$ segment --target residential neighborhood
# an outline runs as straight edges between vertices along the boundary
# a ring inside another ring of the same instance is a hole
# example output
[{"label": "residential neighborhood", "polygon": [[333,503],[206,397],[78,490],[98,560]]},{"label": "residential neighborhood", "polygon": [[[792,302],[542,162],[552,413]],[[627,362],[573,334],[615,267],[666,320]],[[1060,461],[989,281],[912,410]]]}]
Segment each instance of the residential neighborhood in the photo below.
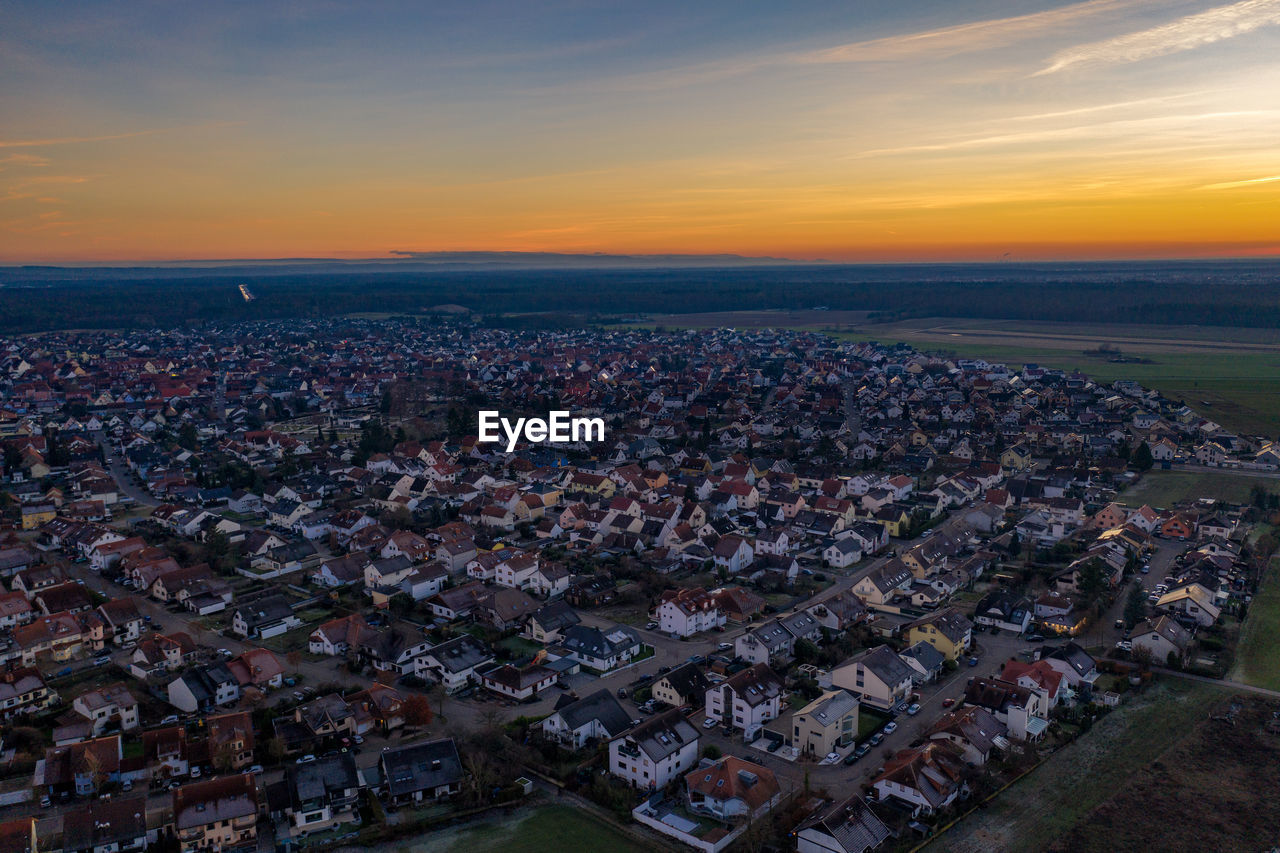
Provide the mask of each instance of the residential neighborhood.
[{"label": "residential neighborhood", "polygon": [[[1104,385],[1076,372],[933,355],[907,348],[776,329],[658,331],[632,327],[517,332],[457,322],[352,319],[207,325],[166,331],[62,331],[1,340],[0,675],[0,836],[35,850],[322,850],[402,839],[444,824],[563,797],[655,848],[718,851],[749,843],[806,851],[912,849],[1164,679],[1228,680],[1238,636],[1275,545],[1264,487],[1254,503],[1195,497],[1164,506],[1132,505],[1133,489],[1161,468],[1250,471],[1262,488],[1280,474],[1279,445],[1265,437],[1233,435],[1184,404],[1124,380]],[[605,441],[483,443],[475,417],[481,400],[530,413],[565,407],[605,419]]]}]

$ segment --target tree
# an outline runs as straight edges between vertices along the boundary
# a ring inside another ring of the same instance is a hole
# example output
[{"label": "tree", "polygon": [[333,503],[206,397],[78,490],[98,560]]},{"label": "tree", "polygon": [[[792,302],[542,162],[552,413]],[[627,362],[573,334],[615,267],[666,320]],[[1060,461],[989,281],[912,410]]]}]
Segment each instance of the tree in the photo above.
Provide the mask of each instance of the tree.
[{"label": "tree", "polygon": [[1022,549],[1020,536],[1015,529],[1011,536],[1008,548],[1010,556],[1016,557],[1020,554]]},{"label": "tree", "polygon": [[1100,598],[1105,588],[1106,581],[1100,560],[1090,559],[1079,568],[1079,577],[1078,588],[1087,603],[1093,604]]},{"label": "tree", "polygon": [[1132,456],[1131,465],[1137,470],[1143,472],[1150,470],[1154,464],[1154,460],[1148,444],[1144,441],[1137,447]]},{"label": "tree", "polygon": [[1127,625],[1131,627],[1141,621],[1146,615],[1146,596],[1142,584],[1134,584],[1131,588],[1127,598],[1124,610],[1124,618]]},{"label": "tree", "polygon": [[426,697],[420,694],[412,694],[402,702],[402,708],[405,724],[409,726],[424,726],[430,724],[434,718],[430,704]]},{"label": "tree", "polygon": [[293,650],[287,653],[286,658],[287,662],[296,675],[300,670],[300,665],[302,661],[301,651]]}]

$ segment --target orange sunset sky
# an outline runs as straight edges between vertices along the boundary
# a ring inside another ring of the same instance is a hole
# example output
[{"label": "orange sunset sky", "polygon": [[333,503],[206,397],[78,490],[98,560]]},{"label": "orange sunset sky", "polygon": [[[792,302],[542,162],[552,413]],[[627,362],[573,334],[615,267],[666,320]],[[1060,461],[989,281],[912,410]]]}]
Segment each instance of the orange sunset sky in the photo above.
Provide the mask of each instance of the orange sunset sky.
[{"label": "orange sunset sky", "polygon": [[549,3],[7,3],[0,40],[0,264],[213,258],[382,257],[395,250],[507,250],[744,254],[832,260],[970,260],[1280,255],[1280,0],[1220,4],[1141,0],[1049,2]]}]

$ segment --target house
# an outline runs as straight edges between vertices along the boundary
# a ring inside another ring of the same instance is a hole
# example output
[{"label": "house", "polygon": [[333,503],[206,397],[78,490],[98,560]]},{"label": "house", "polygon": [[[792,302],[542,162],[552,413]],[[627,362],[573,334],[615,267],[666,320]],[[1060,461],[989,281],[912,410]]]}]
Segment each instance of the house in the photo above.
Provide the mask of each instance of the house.
[{"label": "house", "polygon": [[[972,622],[955,608],[948,609],[922,617],[907,624],[905,634],[908,644],[925,642],[931,645],[948,660],[956,660],[968,651],[972,643]],[[1030,604],[1028,600],[1027,614],[1030,612]]]},{"label": "house", "polygon": [[721,538],[716,544],[713,550],[713,555],[715,566],[731,575],[737,574],[750,565],[754,558],[754,551],[750,543],[744,538],[737,535],[731,534]]},{"label": "house", "polygon": [[642,790],[654,790],[663,788],[672,780],[695,765],[699,758],[699,733],[677,708],[652,717],[627,733],[610,741],[608,766],[611,774]]},{"label": "house", "polygon": [[631,727],[631,718],[609,690],[600,690],[578,700],[572,700],[567,694],[561,697],[552,713],[541,722],[540,727],[547,737],[575,749],[580,749],[592,740],[616,738]]},{"label": "house", "polygon": [[482,641],[468,634],[462,634],[429,649],[416,662],[416,674],[429,673],[450,694],[459,692],[470,686],[477,678],[477,669],[492,662],[494,658],[492,650]]},{"label": "house", "polygon": [[795,832],[798,853],[870,853],[888,840],[892,833],[888,826],[868,807],[859,794],[855,793],[846,800],[836,802],[830,809],[802,822]]},{"label": "house", "polygon": [[920,684],[933,681],[940,676],[944,668],[946,659],[935,647],[927,642],[922,641],[916,643],[899,653],[899,657],[910,667],[914,670],[913,680],[916,684]]},{"label": "house", "polygon": [[1026,662],[1012,657],[1004,663],[1000,673],[1001,679],[1030,689],[1039,693],[1045,706],[1049,709],[1056,707],[1064,698],[1063,675],[1045,661]]},{"label": "house", "polygon": [[744,733],[744,739],[749,740],[765,723],[778,717],[780,713],[783,688],[782,680],[766,663],[758,663],[731,676],[722,683],[710,686],[705,695],[705,716],[721,723],[728,728],[736,728]]},{"label": "house", "polygon": [[971,706],[953,710],[943,714],[925,733],[926,739],[938,741],[946,741],[961,748],[961,760],[980,766],[985,764],[994,750],[1008,750],[1007,727],[985,709],[977,706]]},{"label": "house", "polygon": [[965,704],[984,708],[1007,727],[1009,737],[1018,740],[1035,740],[1040,738],[1048,727],[1047,717],[1050,709],[1042,691],[997,678],[970,678],[965,689]]},{"label": "house", "polygon": [[662,592],[656,612],[660,631],[673,636],[684,637],[725,626],[726,616],[719,606],[719,596],[699,587],[668,590]]},{"label": "house", "polygon": [[456,746],[452,738],[434,740],[383,749],[379,757],[383,793],[390,802],[396,804],[446,799],[460,792],[465,776]]},{"label": "house", "polygon": [[[146,851],[148,830],[146,796],[140,795],[135,797],[93,800],[81,808],[66,810],[62,820],[62,853],[128,853]],[[21,849],[4,846],[5,851]]]},{"label": "house", "polygon": [[208,712],[219,706],[231,705],[238,701],[241,695],[241,684],[224,663],[217,663],[191,669],[169,683],[167,687],[167,695],[169,703],[180,710],[189,713]]},{"label": "house", "polygon": [[562,638],[564,630],[580,623],[581,619],[574,609],[565,601],[557,600],[549,603],[532,613],[525,625],[524,632],[530,639],[546,644],[558,642]]},{"label": "house", "polygon": [[867,620],[869,612],[859,597],[850,590],[842,590],[807,608],[807,612],[812,616],[821,627],[833,632],[840,632]]},{"label": "house", "polygon": [[1035,608],[1028,597],[1002,589],[996,589],[984,596],[975,607],[973,620],[977,625],[992,626],[1018,633],[1025,632],[1035,614]]},{"label": "house", "polygon": [[283,779],[267,788],[266,793],[269,813],[278,818],[276,837],[277,843],[285,839],[304,839],[307,835],[356,821],[359,794],[362,784],[352,753],[344,752],[304,764],[287,764]]},{"label": "house", "polygon": [[823,558],[828,565],[835,568],[843,569],[855,564],[862,559],[863,553],[861,542],[855,538],[850,536],[836,539],[823,550]]},{"label": "house", "polygon": [[913,815],[932,814],[956,801],[967,789],[964,779],[965,769],[960,748],[944,740],[935,740],[918,747],[900,750],[886,763],[883,771],[873,779],[872,786],[880,800],[896,799],[907,805]]},{"label": "house", "polygon": [[1064,676],[1064,683],[1073,690],[1091,689],[1099,675],[1095,660],[1080,646],[1074,642],[1069,642],[1060,647],[1043,649],[1040,659],[1047,663]]},{"label": "house", "polygon": [[825,692],[793,714],[791,745],[800,750],[801,754],[817,757],[822,757],[852,743],[858,735],[858,699],[845,690],[833,690]]},{"label": "house", "polygon": [[479,674],[480,685],[491,691],[518,700],[529,699],[556,683],[560,677],[560,672],[538,664],[518,668],[510,664],[506,664]]},{"label": "house", "polygon": [[880,710],[887,711],[908,697],[912,687],[914,669],[900,658],[889,646],[883,645],[861,652],[831,672],[832,686],[848,690],[860,699],[863,703]]},{"label": "house", "polygon": [[1147,621],[1136,626],[1131,635],[1131,642],[1135,651],[1140,650],[1150,654],[1152,661],[1159,665],[1163,665],[1170,661],[1179,662],[1184,661],[1190,649],[1193,637],[1190,632],[1170,616],[1162,614],[1153,621]]},{"label": "house", "polygon": [[607,630],[579,624],[564,628],[562,641],[556,648],[556,652],[598,672],[606,672],[628,663],[642,648],[640,637],[634,630],[626,626],[619,625]]},{"label": "house", "polygon": [[34,786],[43,789],[50,795],[69,795],[86,796],[95,795],[104,784],[120,781],[121,763],[123,755],[121,735],[116,734],[57,747],[45,751],[43,779],[37,769]]},{"label": "house", "polygon": [[1222,611],[1215,601],[1212,593],[1199,583],[1190,583],[1170,590],[1162,595],[1155,603],[1155,610],[1172,614],[1178,614],[1189,623],[1192,621],[1202,627],[1214,624]]},{"label": "house", "polygon": [[372,631],[359,613],[326,621],[309,634],[308,650],[312,654],[334,656],[345,655],[359,645],[361,637]]},{"label": "house", "polygon": [[191,783],[177,788],[172,794],[172,808],[174,831],[181,853],[214,850],[220,851],[257,850],[258,789],[255,776],[246,773]]},{"label": "house", "polygon": [[750,630],[736,638],[734,645],[735,656],[752,663],[764,664],[772,660],[787,661],[791,660],[795,638],[778,619],[764,625]]},{"label": "house", "polygon": [[255,733],[250,712],[234,712],[225,714],[209,716],[205,720],[207,732],[206,745],[209,755],[209,759],[214,768],[222,771],[244,769],[252,764],[255,742]]},{"label": "house", "polygon": [[853,592],[869,607],[885,606],[909,588],[914,577],[910,568],[899,559],[895,558],[870,570],[855,582],[852,588]]},{"label": "house", "polygon": [[33,667],[10,667],[0,672],[0,719],[8,720],[19,715],[39,713],[59,704],[58,694],[47,686],[39,670]]},{"label": "house", "polygon": [[277,636],[302,625],[301,619],[296,616],[290,603],[282,594],[270,594],[251,603],[242,605],[233,612],[231,630],[236,634],[245,638],[266,639]]},{"label": "house", "polygon": [[773,772],[757,764],[732,756],[726,756],[706,766],[701,766],[684,775],[690,811],[705,813],[721,820],[740,818],[756,819],[763,816],[781,799],[781,789]]},{"label": "house", "polygon": [[253,687],[262,690],[281,687],[283,680],[284,668],[277,656],[266,649],[249,647],[237,657],[227,661],[226,667],[237,680],[242,688]]},{"label": "house", "polygon": [[364,581],[365,568],[371,562],[366,554],[360,553],[354,553],[341,557],[331,558],[322,562],[317,570],[312,574],[311,579],[316,584],[330,588],[337,588]]},{"label": "house", "polygon": [[91,732],[93,737],[100,737],[109,726],[116,726],[123,732],[139,727],[139,706],[137,701],[123,684],[117,683],[86,692],[75,699],[72,704],[72,709],[91,723]]},{"label": "house", "polygon": [[651,696],[659,701],[671,706],[696,708],[701,707],[710,684],[700,666],[695,663],[689,662],[678,666],[656,680],[651,686]]}]

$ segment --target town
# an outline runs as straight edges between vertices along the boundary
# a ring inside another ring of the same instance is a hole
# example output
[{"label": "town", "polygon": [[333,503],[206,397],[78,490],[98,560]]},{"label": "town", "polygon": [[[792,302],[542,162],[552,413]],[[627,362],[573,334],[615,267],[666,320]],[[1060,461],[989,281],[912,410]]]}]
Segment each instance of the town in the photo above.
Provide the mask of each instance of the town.
[{"label": "town", "polygon": [[[466,316],[242,322],[170,330],[49,332],[0,340],[0,580],[0,717],[0,849],[19,851],[183,851],[379,849],[509,813],[568,805],[615,849],[862,851],[914,849],[1023,776],[1160,681],[1225,681],[1275,542],[1280,442],[1232,433],[1187,405],[1133,383],[784,329],[655,330],[634,326],[526,330],[483,327]],[[1256,483],[1246,502],[1196,495],[1161,507],[1127,501],[1125,492],[1160,470],[1235,471]],[[594,425],[553,444],[497,429],[495,409],[511,420],[554,412]]]}]

